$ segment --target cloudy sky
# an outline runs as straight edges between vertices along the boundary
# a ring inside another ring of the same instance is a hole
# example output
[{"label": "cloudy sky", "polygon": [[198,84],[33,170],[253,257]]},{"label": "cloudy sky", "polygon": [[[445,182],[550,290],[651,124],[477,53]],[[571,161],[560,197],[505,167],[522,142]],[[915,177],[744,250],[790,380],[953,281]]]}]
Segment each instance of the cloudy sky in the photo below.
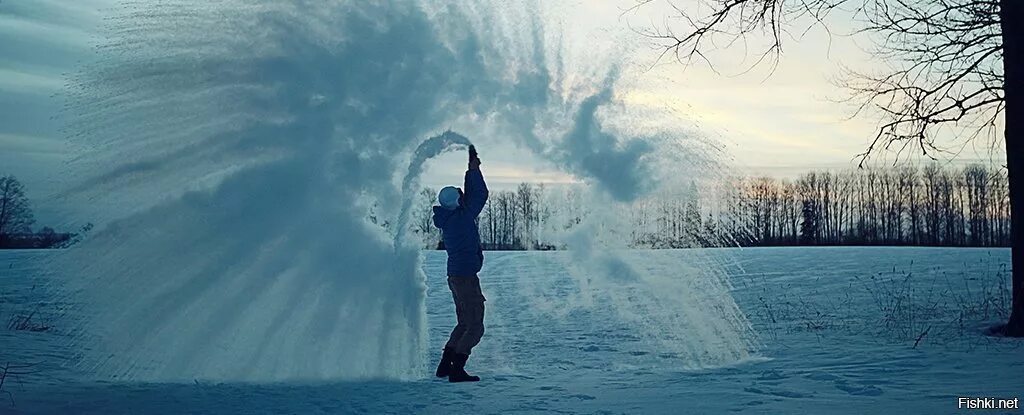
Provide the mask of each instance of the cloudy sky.
[{"label": "cloudy sky", "polygon": [[[790,176],[811,169],[837,169],[851,166],[854,155],[863,149],[877,123],[869,119],[847,119],[851,109],[833,100],[842,96],[832,82],[842,65],[864,68],[873,65],[867,53],[868,39],[839,35],[848,29],[839,25],[833,37],[818,28],[787,44],[782,59],[773,72],[766,65],[742,74],[742,53],[734,51],[719,53],[718,72],[704,65],[684,67],[668,60],[646,72],[651,81],[641,87],[622,92],[622,99],[644,105],[669,108],[687,116],[702,134],[722,143],[735,170],[748,174]],[[62,103],[59,97],[67,75],[93,54],[93,46],[99,42],[97,27],[117,0],[4,0],[0,2],[0,174],[14,174],[26,184],[30,198],[41,201],[56,188],[60,164],[71,155],[64,142],[59,115]],[[498,188],[524,181],[569,182],[572,178],[521,149],[510,146],[498,149],[480,149],[486,160],[488,177]],[[620,16],[622,6],[631,2],[626,1],[588,2],[574,10],[635,27],[664,24],[653,14]],[[442,167],[462,158],[449,157],[431,161],[424,182],[435,187],[458,179],[459,173]],[[34,205],[41,223],[49,219],[56,209],[39,201]],[[989,149],[982,147],[963,152],[962,159],[989,159]],[[653,56],[654,48],[642,53]]]}]

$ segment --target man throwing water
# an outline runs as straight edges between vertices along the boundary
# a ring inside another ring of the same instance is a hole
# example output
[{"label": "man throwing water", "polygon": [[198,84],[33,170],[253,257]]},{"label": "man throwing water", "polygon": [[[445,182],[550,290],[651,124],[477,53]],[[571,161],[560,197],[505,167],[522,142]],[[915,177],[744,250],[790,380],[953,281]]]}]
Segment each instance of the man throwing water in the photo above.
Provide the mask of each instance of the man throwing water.
[{"label": "man throwing water", "polygon": [[476,220],[485,205],[489,193],[480,170],[480,161],[474,147],[470,145],[468,170],[465,175],[464,190],[451,186],[443,188],[438,195],[439,206],[433,206],[433,224],[441,230],[443,243],[448,255],[447,268],[447,280],[456,307],[457,323],[444,348],[441,360],[436,371],[436,377],[448,377],[449,382],[479,381],[480,377],[469,375],[464,368],[473,347],[479,343],[484,332],[484,299],[477,274],[481,269],[484,258]]}]

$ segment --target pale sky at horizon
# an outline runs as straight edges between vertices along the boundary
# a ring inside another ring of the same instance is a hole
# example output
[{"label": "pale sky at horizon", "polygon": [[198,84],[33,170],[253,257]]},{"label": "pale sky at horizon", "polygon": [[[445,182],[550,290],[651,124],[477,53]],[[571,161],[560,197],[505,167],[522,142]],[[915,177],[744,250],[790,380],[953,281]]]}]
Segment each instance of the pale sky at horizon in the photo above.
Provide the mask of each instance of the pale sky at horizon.
[{"label": "pale sky at horizon", "polygon": [[[877,124],[871,119],[844,120],[850,113],[850,107],[828,100],[842,95],[831,82],[843,64],[863,69],[871,66],[870,56],[861,49],[870,45],[864,37],[827,36],[821,29],[813,29],[797,41],[788,42],[778,67],[768,76],[768,67],[761,66],[749,73],[731,76],[740,72],[737,52],[722,52],[719,75],[704,65],[685,67],[666,61],[647,72],[648,81],[637,87],[617,91],[617,97],[625,102],[670,109],[686,116],[701,134],[724,145],[730,167],[747,174],[789,177],[811,169],[837,169],[855,166],[854,156],[864,149]],[[43,202],[57,184],[56,172],[71,154],[64,140],[59,117],[62,102],[56,95],[63,90],[66,75],[88,60],[99,40],[96,27],[116,0],[85,0],[76,2],[56,0],[9,0],[0,2],[0,175],[12,174],[24,181],[41,225],[52,220],[53,208]],[[522,181],[555,183],[571,181],[572,177],[527,151],[509,144],[506,148],[480,148],[490,183],[497,188],[508,188]],[[429,162],[423,184],[436,187],[461,180],[461,169],[449,169],[451,162],[462,166],[462,156],[451,155]],[[618,15],[629,0],[588,3],[572,10],[606,18]],[[981,144],[960,154],[960,162],[986,160],[989,153]],[[623,25],[661,24],[646,17],[632,15],[618,21]]]}]

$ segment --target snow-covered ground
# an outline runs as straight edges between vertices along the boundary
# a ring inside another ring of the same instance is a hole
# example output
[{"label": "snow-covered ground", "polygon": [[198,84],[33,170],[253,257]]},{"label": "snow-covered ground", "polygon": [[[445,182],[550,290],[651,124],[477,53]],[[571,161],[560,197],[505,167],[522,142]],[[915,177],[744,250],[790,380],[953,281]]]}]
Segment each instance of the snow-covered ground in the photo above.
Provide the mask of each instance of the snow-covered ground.
[{"label": "snow-covered ground", "polygon": [[[470,360],[469,369],[484,380],[475,384],[452,384],[430,377],[436,347],[440,347],[455,316],[444,280],[444,252],[424,252],[430,346],[422,379],[341,381],[313,383],[216,383],[198,379],[190,383],[103,382],[67,364],[79,353],[68,339],[72,329],[52,314],[63,307],[47,294],[48,283],[38,270],[50,251],[0,251],[0,316],[5,324],[36,311],[24,328],[54,325],[43,331],[0,329],[0,364],[34,364],[4,381],[0,398],[0,413],[516,413],[549,412],[574,413],[957,413],[957,396],[1015,398],[1024,390],[1022,341],[982,336],[984,325],[1004,318],[1009,304],[1008,249],[886,248],[763,248],[707,250],[637,251],[626,254],[657,278],[639,278],[623,285],[657,284],[659,278],[689,278],[692,267],[725,269],[736,301],[752,323],[754,352],[748,357],[724,366],[695,368],[694,350],[710,353],[686,340],[687,332],[672,332],[688,322],[665,328],[654,323],[681,317],[672,310],[646,309],[647,298],[604,295],[616,285],[589,286],[585,294],[565,269],[567,252],[490,252],[480,279],[487,299],[486,336]],[[627,302],[625,307],[601,300],[609,297]],[[651,319],[629,313],[656,313]]]}]

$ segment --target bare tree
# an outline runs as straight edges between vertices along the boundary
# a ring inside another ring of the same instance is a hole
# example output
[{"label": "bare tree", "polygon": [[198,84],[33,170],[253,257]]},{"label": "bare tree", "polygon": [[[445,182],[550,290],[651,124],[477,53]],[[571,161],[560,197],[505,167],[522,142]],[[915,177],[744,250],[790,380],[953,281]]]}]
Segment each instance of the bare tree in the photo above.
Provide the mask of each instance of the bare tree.
[{"label": "bare tree", "polygon": [[412,226],[415,233],[419,235],[425,247],[429,248],[433,248],[437,246],[441,238],[440,231],[433,225],[433,207],[437,193],[435,189],[429,187],[422,189],[418,196],[420,200]]},{"label": "bare tree", "polygon": [[520,239],[523,246],[528,249],[535,247],[537,245],[535,236],[536,226],[537,203],[536,194],[532,186],[528,183],[520,183],[516,190],[514,203],[517,211],[517,214],[522,224],[519,228],[521,234]]},{"label": "bare tree", "polygon": [[[670,55],[683,64],[698,61],[712,63],[706,54],[720,45],[748,44],[748,37],[767,34],[766,46],[754,52],[757,56],[756,64],[766,60],[777,62],[789,29],[795,26],[828,28],[827,17],[842,8],[864,21],[860,31],[878,38],[876,54],[890,64],[892,70],[879,74],[851,73],[844,86],[864,109],[877,110],[884,121],[861,157],[862,162],[877,151],[890,148],[897,151],[897,158],[907,148],[915,148],[926,157],[945,150],[935,141],[942,130],[974,131],[966,137],[973,140],[987,130],[993,130],[1001,114],[1005,123],[1004,137],[1011,210],[1019,213],[1011,217],[1013,303],[1010,319],[1003,332],[1012,336],[1024,336],[1024,217],[1024,178],[1024,125],[1024,78],[1024,3],[1019,0],[696,0],[696,8],[685,8],[670,0],[665,0],[677,12],[682,28],[671,25],[650,30],[645,34],[664,45],[663,56]],[[637,8],[656,1],[637,0]]]},{"label": "bare tree", "polygon": [[15,234],[32,232],[30,228],[35,221],[22,185],[14,176],[9,175],[0,178],[0,247],[4,246],[11,236]]}]

